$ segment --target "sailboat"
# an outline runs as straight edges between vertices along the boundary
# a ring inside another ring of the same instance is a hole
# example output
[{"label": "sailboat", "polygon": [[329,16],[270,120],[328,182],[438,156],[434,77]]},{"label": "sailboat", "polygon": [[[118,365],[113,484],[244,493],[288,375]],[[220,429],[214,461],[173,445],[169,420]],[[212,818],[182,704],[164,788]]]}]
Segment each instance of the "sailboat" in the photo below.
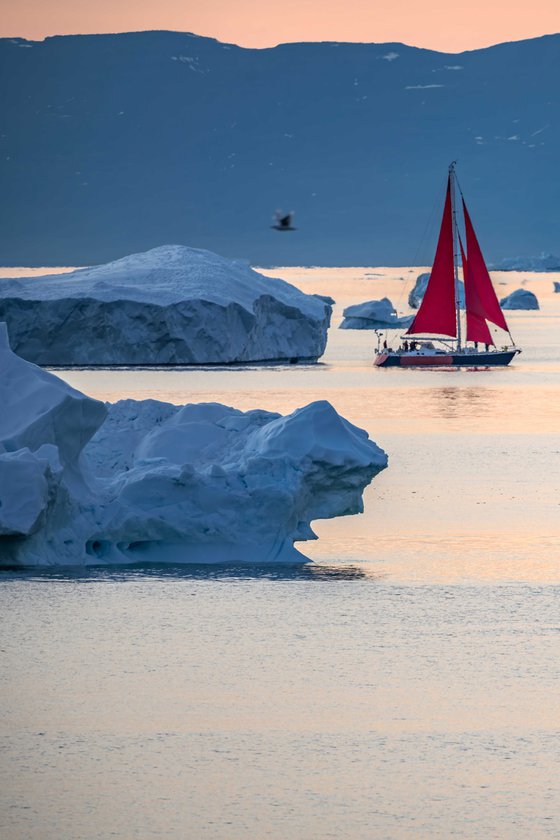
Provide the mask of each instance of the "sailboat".
[{"label": "sailboat", "polygon": [[[516,347],[494,289],[457,179],[454,161],[449,167],[446,195],[440,232],[432,269],[424,296],[415,318],[407,331],[399,348],[394,350],[387,346],[387,341],[378,347],[374,362],[378,367],[458,366],[479,367],[508,365],[521,350]],[[503,330],[510,339],[498,349],[490,330],[488,322]],[[462,322],[459,294],[459,258],[461,262],[465,294],[465,326]],[[465,247],[459,229],[456,196],[460,193],[465,236]]]}]

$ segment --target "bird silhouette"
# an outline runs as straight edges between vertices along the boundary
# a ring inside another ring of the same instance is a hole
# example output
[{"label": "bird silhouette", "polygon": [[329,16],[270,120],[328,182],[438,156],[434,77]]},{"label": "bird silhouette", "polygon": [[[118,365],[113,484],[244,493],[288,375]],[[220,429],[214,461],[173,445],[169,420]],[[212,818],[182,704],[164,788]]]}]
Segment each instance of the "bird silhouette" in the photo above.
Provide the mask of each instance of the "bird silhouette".
[{"label": "bird silhouette", "polygon": [[274,223],[271,227],[276,230],[283,231],[294,231],[297,229],[292,225],[294,214],[294,210],[286,213],[280,210],[276,210],[274,216]]}]

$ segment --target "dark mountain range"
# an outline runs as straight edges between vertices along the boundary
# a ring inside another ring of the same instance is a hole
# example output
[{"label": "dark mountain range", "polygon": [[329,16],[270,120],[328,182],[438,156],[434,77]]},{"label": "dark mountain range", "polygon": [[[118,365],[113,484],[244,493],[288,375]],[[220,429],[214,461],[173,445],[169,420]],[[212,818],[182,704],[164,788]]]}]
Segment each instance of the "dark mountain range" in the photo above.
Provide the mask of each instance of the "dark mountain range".
[{"label": "dark mountain range", "polygon": [[[449,161],[459,159],[458,172],[488,260],[560,249],[560,34],[458,54],[446,54],[394,44],[301,43],[261,50],[245,49],[185,33],[146,32],[112,35],[51,37],[40,43],[8,38],[0,41],[2,127],[0,153],[1,203],[0,264],[92,264],[166,243],[189,244],[260,264],[409,264],[427,261],[431,256]],[[295,210],[295,232],[278,232],[270,227],[275,209]]]}]

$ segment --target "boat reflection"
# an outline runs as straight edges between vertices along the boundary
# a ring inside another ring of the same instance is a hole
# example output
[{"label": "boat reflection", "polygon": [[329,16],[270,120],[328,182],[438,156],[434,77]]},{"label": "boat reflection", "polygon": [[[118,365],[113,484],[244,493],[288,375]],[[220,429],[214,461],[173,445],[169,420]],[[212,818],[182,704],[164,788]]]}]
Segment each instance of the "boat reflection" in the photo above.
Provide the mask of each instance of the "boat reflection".
[{"label": "boat reflection", "polygon": [[432,390],[430,396],[435,405],[436,412],[442,416],[448,418],[462,417],[469,416],[479,418],[495,411],[496,397],[492,389],[483,389],[472,387],[454,387],[450,386]]}]

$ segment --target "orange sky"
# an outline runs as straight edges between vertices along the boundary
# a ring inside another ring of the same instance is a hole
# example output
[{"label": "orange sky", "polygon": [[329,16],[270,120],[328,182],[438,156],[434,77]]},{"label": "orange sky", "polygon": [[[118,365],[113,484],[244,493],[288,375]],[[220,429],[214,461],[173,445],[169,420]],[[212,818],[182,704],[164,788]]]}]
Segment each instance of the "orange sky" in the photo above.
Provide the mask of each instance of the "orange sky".
[{"label": "orange sky", "polygon": [[0,35],[39,39],[54,34],[112,32],[155,29],[188,31],[244,46],[265,47],[288,41],[320,40],[380,42],[401,41],[414,45],[453,52],[560,31],[560,0],[467,0],[289,0],[0,0],[2,7]]}]

